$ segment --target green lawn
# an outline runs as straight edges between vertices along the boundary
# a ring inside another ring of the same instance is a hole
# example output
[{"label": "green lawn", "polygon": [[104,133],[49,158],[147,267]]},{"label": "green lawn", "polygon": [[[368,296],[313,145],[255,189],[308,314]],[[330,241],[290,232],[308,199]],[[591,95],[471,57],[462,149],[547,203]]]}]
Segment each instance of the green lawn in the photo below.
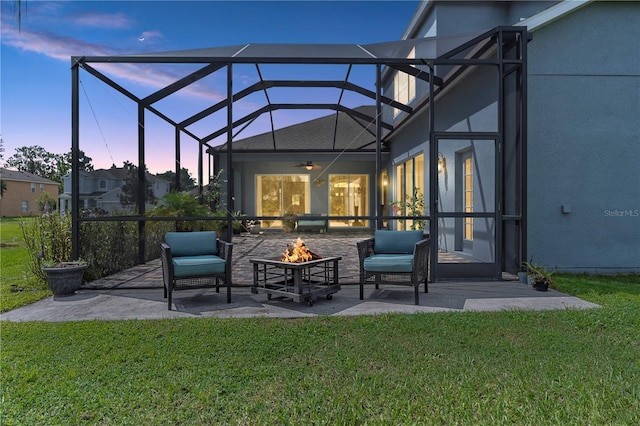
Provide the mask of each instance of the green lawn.
[{"label": "green lawn", "polygon": [[19,223],[22,220],[31,220],[28,218],[1,218],[0,224],[0,313],[31,303],[51,294],[44,283],[40,283],[28,275],[26,266],[27,252]]},{"label": "green lawn", "polygon": [[600,309],[533,312],[518,311],[471,313],[446,313],[298,319],[197,319],[55,323],[2,323],[2,424],[201,425],[218,424],[340,424],[409,424],[628,425],[640,423],[640,280],[638,276],[601,277],[557,275],[556,287],[602,305]]}]

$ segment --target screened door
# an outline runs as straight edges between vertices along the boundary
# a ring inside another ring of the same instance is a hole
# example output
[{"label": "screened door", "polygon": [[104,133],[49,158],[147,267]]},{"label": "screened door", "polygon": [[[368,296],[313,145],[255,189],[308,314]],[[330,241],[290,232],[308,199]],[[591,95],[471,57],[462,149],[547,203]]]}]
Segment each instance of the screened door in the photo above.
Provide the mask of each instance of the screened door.
[{"label": "screened door", "polygon": [[437,273],[439,277],[494,277],[498,274],[496,237],[498,230],[497,212],[496,145],[495,139],[475,139],[471,140],[449,139],[439,139],[438,144],[438,179],[437,210],[431,218],[437,221],[437,237],[434,242],[437,246]]}]

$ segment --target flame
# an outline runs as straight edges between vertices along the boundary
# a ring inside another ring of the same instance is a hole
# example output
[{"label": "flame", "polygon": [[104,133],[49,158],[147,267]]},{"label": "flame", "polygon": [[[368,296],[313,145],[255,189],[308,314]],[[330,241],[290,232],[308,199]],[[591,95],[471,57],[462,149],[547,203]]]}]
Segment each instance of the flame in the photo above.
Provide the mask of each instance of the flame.
[{"label": "flame", "polygon": [[299,263],[321,258],[320,256],[314,253],[307,249],[303,240],[299,236],[295,245],[287,244],[287,250],[282,254],[281,261],[295,263]]}]

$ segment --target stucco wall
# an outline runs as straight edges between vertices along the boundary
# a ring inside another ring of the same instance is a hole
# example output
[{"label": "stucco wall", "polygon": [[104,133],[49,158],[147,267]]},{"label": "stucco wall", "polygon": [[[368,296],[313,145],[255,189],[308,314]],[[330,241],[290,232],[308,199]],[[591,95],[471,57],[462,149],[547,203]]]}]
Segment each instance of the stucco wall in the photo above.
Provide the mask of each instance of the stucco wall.
[{"label": "stucco wall", "polygon": [[529,45],[529,95],[528,252],[535,261],[565,271],[610,272],[640,270],[640,113],[640,45],[637,38],[640,15],[640,2],[597,2],[589,5],[535,32],[533,41]]},{"label": "stucco wall", "polygon": [[[53,200],[57,202],[58,196],[58,184],[35,183],[35,192],[31,192],[31,183],[27,182],[10,180],[5,180],[6,186],[6,190],[0,200],[0,216],[5,217],[14,217],[36,215],[41,214],[35,201],[45,192],[49,194]],[[27,201],[28,209],[27,213],[22,211],[22,201]],[[41,190],[41,184],[43,189]]]}]

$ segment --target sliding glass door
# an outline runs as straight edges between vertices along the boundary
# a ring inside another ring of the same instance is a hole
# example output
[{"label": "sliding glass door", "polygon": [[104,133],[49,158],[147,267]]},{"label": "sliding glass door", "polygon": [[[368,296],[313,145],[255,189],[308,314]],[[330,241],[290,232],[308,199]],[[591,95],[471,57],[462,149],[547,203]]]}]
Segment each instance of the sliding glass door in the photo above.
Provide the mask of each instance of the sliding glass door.
[{"label": "sliding glass door", "polygon": [[[291,214],[298,214],[309,213],[310,195],[309,175],[256,175],[256,203],[258,216],[283,216]],[[261,226],[267,228],[275,228],[282,227],[282,220],[263,220]]]},{"label": "sliding glass door", "polygon": [[369,190],[368,175],[329,175],[329,208],[331,216],[355,216],[351,219],[345,219],[331,220],[328,224],[332,227],[364,227],[368,226],[368,221],[358,218],[361,216],[367,216],[369,213],[369,205],[368,194]]}]

